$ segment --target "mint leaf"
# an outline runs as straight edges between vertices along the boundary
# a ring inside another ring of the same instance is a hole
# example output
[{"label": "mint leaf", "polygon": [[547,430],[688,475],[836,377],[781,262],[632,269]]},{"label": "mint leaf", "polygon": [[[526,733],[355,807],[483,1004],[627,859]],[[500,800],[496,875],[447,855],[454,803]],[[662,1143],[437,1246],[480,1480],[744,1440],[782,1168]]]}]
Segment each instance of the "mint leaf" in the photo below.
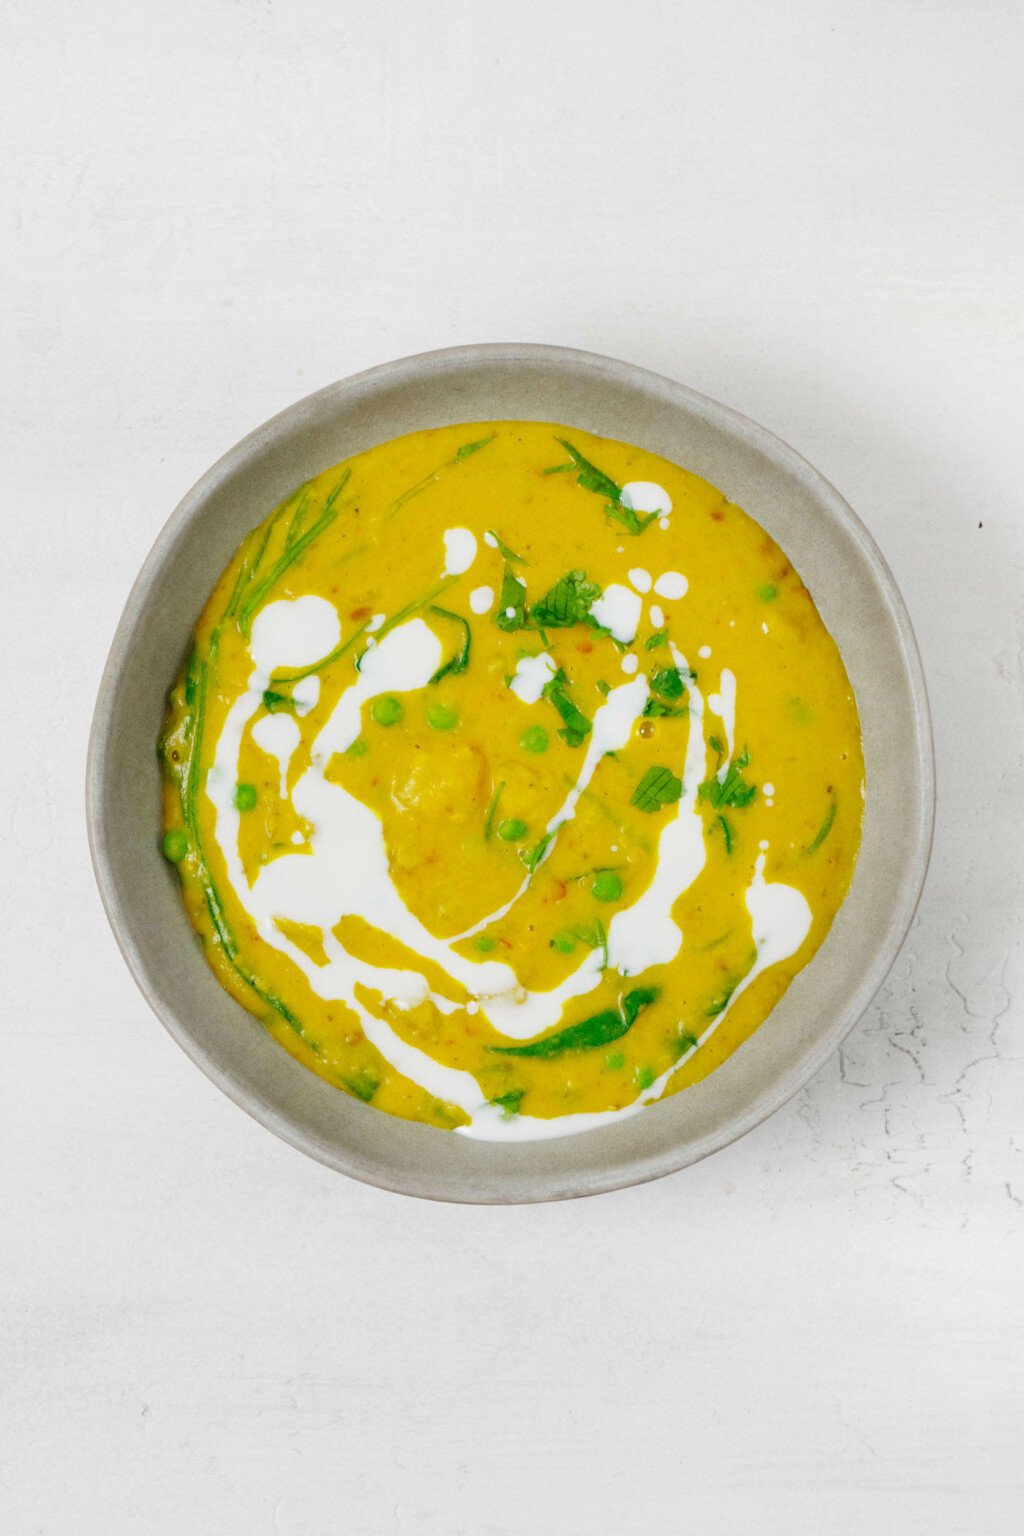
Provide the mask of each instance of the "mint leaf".
[{"label": "mint leaf", "polygon": [[588,580],[583,569],[574,569],[563,575],[540,601],[533,604],[530,610],[530,623],[551,627],[570,627],[589,618],[590,607],[602,595],[600,586]]},{"label": "mint leaf", "polygon": [[645,813],[654,813],[664,805],[678,802],[682,792],[682,781],[667,767],[659,766],[651,766],[643,776],[631,797],[630,803]]},{"label": "mint leaf", "polygon": [[488,1050],[494,1053],[539,1059],[548,1059],[568,1052],[589,1049],[606,1044],[621,1037],[631,1029],[642,1009],[657,1000],[660,994],[658,988],[637,988],[628,993],[623,1000],[619,1009],[608,1009],[546,1037],[524,1045],[507,1047],[489,1046]]}]

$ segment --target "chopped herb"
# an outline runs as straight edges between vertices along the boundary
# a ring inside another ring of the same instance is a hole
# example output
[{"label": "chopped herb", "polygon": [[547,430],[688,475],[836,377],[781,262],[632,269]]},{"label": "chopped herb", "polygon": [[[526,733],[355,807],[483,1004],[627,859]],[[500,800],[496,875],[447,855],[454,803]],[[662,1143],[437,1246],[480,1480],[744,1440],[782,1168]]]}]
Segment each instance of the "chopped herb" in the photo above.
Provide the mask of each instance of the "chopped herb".
[{"label": "chopped herb", "polygon": [[463,445],[456,451],[455,458],[456,463],[460,462],[478,451],[493,441],[496,435],[492,433],[487,437]]},{"label": "chopped herb", "polygon": [[525,866],[532,874],[543,860],[549,846],[556,834],[552,831],[545,833],[536,845],[531,849],[520,854]]},{"label": "chopped herb", "polygon": [[733,837],[730,825],[725,816],[720,813],[717,818],[718,823],[722,828],[727,854],[731,856],[733,844]]},{"label": "chopped herb", "polygon": [[592,729],[592,723],[577,707],[571,699],[566,689],[566,680],[564,671],[560,668],[542,689],[542,696],[549,698],[564,722],[564,727],[558,730],[558,735],[572,747],[579,747],[590,733]]},{"label": "chopped herb", "polygon": [[369,749],[366,739],[360,736],[351,745],[347,750],[345,755],[350,758],[356,759],[365,756]]},{"label": "chopped herb", "polygon": [[[246,637],[250,634],[252,618],[276,584],[290,567],[337,517],[339,509],[336,504],[339,495],[351,476],[351,469],[344,472],[338,483],[327,496],[319,518],[308,530],[286,545],[285,550],[264,579],[254,585],[240,606],[238,620],[241,631]],[[300,502],[296,517],[304,511],[304,503]]]},{"label": "chopped herb", "polygon": [[179,864],[187,856],[189,849],[189,842],[187,834],[179,829],[172,829],[165,834],[161,845],[164,856],[173,864]]},{"label": "chopped herb", "polygon": [[497,828],[497,836],[505,842],[513,842],[520,841],[526,834],[528,830],[527,824],[518,818],[509,818],[502,821]]},{"label": "chopped herb", "polygon": [[812,854],[818,849],[830,833],[835,819],[837,808],[837,800],[833,798],[830,803],[824,819],[815,837],[805,850],[805,856]]},{"label": "chopped herb", "polygon": [[599,692],[605,697],[609,695],[611,691],[610,685],[602,679],[597,679],[596,686]]},{"label": "chopped herb", "polygon": [[371,714],[375,722],[385,727],[390,727],[400,722],[405,714],[401,701],[393,695],[384,695],[375,699],[371,706]]},{"label": "chopped herb", "polygon": [[757,787],[743,780],[743,770],[749,765],[749,754],[745,749],[732,763],[724,779],[720,783],[717,774],[700,786],[699,797],[708,801],[717,812],[726,807],[742,808],[752,803],[757,793]]},{"label": "chopped herb", "polygon": [[494,817],[500,797],[505,787],[505,781],[501,781],[494,792],[486,813],[484,827],[484,834],[485,840],[489,840],[492,834]]},{"label": "chopped herb", "polygon": [[601,587],[588,580],[584,571],[578,568],[570,571],[560,578],[546,595],[529,609],[532,624],[553,627],[570,627],[589,618],[590,606],[601,597]]},{"label": "chopped herb", "polygon": [[617,900],[623,893],[623,884],[621,878],[613,870],[603,870],[597,872],[591,884],[591,892],[595,899],[605,902],[611,902]]},{"label": "chopped herb", "polygon": [[295,703],[291,696],[272,689],[266,689],[263,694],[263,704],[267,711],[272,714],[280,712],[295,712]]},{"label": "chopped herb", "polygon": [[523,1045],[505,1047],[501,1046],[488,1046],[489,1051],[505,1055],[546,1059],[572,1051],[589,1049],[610,1043],[627,1033],[632,1027],[641,1010],[658,999],[659,988],[638,988],[627,993],[618,1009],[608,1009],[546,1037]]},{"label": "chopped herb", "polygon": [[521,1105],[526,1089],[517,1089],[495,1097],[490,1102],[502,1110],[502,1120],[509,1120],[520,1112]]},{"label": "chopped herb", "polygon": [[689,1032],[681,1029],[678,1034],[669,1041],[669,1050],[674,1060],[679,1060],[697,1048],[699,1042],[696,1036]]},{"label": "chopped herb", "polygon": [[640,536],[650,524],[660,517],[660,510],[656,510],[646,514],[639,514],[631,508],[620,503],[608,509],[609,520],[620,524],[629,535]]},{"label": "chopped herb", "polygon": [[551,947],[563,954],[571,954],[575,949],[577,944],[583,942],[590,950],[603,949],[604,953],[603,965],[608,966],[608,953],[607,932],[601,919],[595,919],[591,922],[579,924],[572,928],[562,930],[550,940]]},{"label": "chopped herb", "polygon": [[493,541],[495,546],[506,562],[522,564],[529,564],[526,560],[508,547],[501,539],[494,529],[485,530]]},{"label": "chopped herb", "polygon": [[514,574],[506,563],[504,568],[502,584],[499,595],[495,621],[500,629],[509,632],[523,628],[526,622],[525,606],[526,600],[526,587],[524,582]]},{"label": "chopped herb", "polygon": [[727,1008],[735,990],[735,983],[720,992],[709,1001],[704,1010],[707,1017],[712,1018],[716,1017]]},{"label": "chopped herb", "polygon": [[668,630],[661,630],[650,635],[646,642],[646,650],[653,650],[667,645],[668,641]]},{"label": "chopped herb", "polygon": [[436,684],[445,676],[458,674],[466,670],[469,662],[471,643],[471,633],[468,621],[463,617],[437,605],[430,605],[426,612],[448,620],[460,627],[461,632],[458,651],[434,673],[430,680],[431,684]]},{"label": "chopped herb", "polygon": [[677,803],[682,793],[682,782],[669,768],[655,765],[646,771],[633,793],[630,803],[645,813],[654,813],[664,805]]},{"label": "chopped herb", "polygon": [[578,485],[583,488],[605,496],[614,504],[618,505],[621,495],[621,488],[602,471],[585,458],[566,440],[562,438],[555,439],[569,455],[570,463],[556,466],[542,472],[546,474],[576,472]]},{"label": "chopped herb", "polygon": [[381,1079],[375,1072],[364,1070],[349,1077],[343,1077],[342,1081],[352,1094],[364,1102],[368,1103],[372,1100],[380,1085]]},{"label": "chopped herb", "polygon": [[643,714],[647,717],[663,717],[674,718],[689,713],[689,707],[687,703],[679,704],[674,702],[681,699],[684,691],[684,676],[676,666],[658,669],[651,678],[652,695],[645,703]]}]

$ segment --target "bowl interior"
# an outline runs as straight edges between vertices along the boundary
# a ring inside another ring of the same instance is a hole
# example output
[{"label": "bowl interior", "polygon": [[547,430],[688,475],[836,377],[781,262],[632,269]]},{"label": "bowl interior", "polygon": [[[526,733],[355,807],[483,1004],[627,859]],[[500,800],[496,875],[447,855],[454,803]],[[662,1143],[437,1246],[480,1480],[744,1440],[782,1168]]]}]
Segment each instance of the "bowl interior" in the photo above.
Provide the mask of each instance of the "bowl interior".
[{"label": "bowl interior", "polygon": [[[321,391],[275,417],[227,454],[183,500],[159,538],[133,589],[113,644],[97,703],[88,773],[89,834],[100,890],[121,949],[147,999],[184,1049],[233,1099],[282,1137],[332,1167],[388,1188],[428,1197],[497,1202],[570,1197],[655,1177],[693,1162],[759,1123],[809,1078],[857,1020],[894,959],[916,907],[930,846],[933,798],[931,741],[923,679],[909,621],[893,580],[867,532],[835,491],[794,452],[762,429],[676,383],[612,360],[555,348],[496,344],[431,353],[382,366]],[[851,891],[819,955],[797,977],[767,1021],[711,1078],[617,1125],[541,1143],[485,1143],[392,1119],[341,1093],[296,1064],[221,987],[207,966],[183,909],[177,877],[159,853],[160,776],[155,749],[166,698],[210,589],[244,535],[295,485],[355,452],[419,428],[492,418],[549,419],[642,445],[701,474],[769,530],[800,573],[841,650],[858,698],[868,781],[863,841]]]}]

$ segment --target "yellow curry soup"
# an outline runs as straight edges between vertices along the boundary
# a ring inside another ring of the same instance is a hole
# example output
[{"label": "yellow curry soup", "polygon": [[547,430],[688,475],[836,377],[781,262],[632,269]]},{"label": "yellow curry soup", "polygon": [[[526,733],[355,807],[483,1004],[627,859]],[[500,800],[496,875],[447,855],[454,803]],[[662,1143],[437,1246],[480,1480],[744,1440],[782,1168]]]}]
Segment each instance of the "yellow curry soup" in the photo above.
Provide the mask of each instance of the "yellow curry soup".
[{"label": "yellow curry soup", "polygon": [[700,478],[642,449],[546,423],[492,422],[415,433],[360,454],[303,485],[247,537],[209,597],[163,731],[165,854],[178,866],[187,911],[219,980],[296,1059],[334,1085],[391,1114],[487,1138],[559,1134],[606,1122],[704,1078],[754,1031],[824,939],[853,876],[865,793],[856,702],[838,650],[786,555],[750,517]]}]

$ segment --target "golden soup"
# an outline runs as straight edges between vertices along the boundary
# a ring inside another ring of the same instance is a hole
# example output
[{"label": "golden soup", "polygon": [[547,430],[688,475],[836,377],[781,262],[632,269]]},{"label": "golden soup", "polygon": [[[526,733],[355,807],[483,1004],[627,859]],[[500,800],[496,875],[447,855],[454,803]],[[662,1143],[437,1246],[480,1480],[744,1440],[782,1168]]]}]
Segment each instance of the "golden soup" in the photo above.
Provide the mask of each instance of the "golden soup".
[{"label": "golden soup", "polygon": [[851,880],[862,826],[863,767],[856,702],[840,655],[787,556],[749,516],[697,476],[638,448],[549,423],[493,422],[414,433],[365,452],[303,484],[246,538],[211,595],[171,700],[160,752],[166,769],[164,854],[179,868],[185,905],[219,980],[295,1058],[332,1084],[391,1114],[489,1139],[569,1133],[630,1113],[709,1074],[756,1029],[823,940]]}]

